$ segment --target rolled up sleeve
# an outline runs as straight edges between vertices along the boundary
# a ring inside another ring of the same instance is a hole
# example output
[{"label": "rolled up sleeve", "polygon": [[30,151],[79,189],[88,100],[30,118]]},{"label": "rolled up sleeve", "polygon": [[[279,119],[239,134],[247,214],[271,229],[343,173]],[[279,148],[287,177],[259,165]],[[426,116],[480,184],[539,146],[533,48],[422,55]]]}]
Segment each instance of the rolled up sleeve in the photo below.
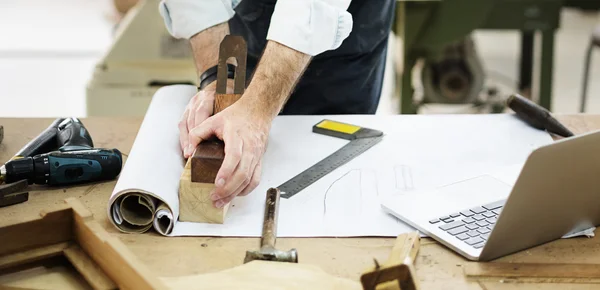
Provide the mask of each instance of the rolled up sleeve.
[{"label": "rolled up sleeve", "polygon": [[233,17],[234,13],[232,4],[232,0],[162,0],[159,4],[159,10],[168,31],[174,38],[189,39],[194,35],[210,27],[226,22]]},{"label": "rolled up sleeve", "polygon": [[353,20],[351,15],[347,10],[350,4],[351,0],[279,0],[276,4],[267,36],[267,39],[275,41],[309,55],[314,56],[326,51],[337,49],[348,36],[352,30]]}]

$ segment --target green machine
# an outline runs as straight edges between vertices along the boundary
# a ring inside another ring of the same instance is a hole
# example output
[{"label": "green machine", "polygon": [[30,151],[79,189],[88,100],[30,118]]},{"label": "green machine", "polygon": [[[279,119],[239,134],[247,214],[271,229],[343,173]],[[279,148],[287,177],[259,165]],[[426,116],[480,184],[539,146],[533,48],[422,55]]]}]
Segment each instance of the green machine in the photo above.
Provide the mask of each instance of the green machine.
[{"label": "green machine", "polygon": [[[401,85],[397,93],[401,95],[400,112],[404,114],[416,113],[420,105],[427,103],[462,104],[474,103],[484,88],[485,75],[481,62],[478,58],[470,35],[475,29],[520,30],[522,35],[520,66],[520,79],[519,90],[524,91],[530,90],[533,71],[533,37],[536,32],[541,33],[541,56],[538,103],[549,110],[551,105],[554,45],[555,33],[560,23],[560,13],[564,4],[564,0],[398,0],[397,5],[397,15],[394,29],[397,35],[403,39],[404,45],[403,57],[404,71],[402,75],[397,77],[397,83]],[[424,61],[420,77],[423,84],[422,101],[415,101],[411,70],[420,58]]]}]

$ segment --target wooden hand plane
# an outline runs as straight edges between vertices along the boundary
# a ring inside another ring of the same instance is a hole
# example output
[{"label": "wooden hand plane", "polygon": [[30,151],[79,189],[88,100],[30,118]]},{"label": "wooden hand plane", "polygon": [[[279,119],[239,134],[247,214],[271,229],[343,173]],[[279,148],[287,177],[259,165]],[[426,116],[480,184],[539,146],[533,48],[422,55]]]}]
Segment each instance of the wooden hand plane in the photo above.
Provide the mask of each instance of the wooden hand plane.
[{"label": "wooden hand plane", "polygon": [[[193,154],[187,161],[184,171],[180,179],[179,197],[180,201],[180,209],[179,220],[183,221],[207,223],[223,223],[229,206],[227,203],[223,208],[215,208],[209,195],[215,187],[215,179],[225,157],[224,142],[215,138],[202,142],[198,145]],[[213,114],[217,114],[236,102],[242,95],[245,89],[247,47],[244,39],[240,36],[227,35],[220,45],[217,73],[217,85],[215,97]],[[228,77],[227,62],[228,58],[235,58],[237,64],[235,69],[234,86],[233,94],[227,94],[227,83]]]}]

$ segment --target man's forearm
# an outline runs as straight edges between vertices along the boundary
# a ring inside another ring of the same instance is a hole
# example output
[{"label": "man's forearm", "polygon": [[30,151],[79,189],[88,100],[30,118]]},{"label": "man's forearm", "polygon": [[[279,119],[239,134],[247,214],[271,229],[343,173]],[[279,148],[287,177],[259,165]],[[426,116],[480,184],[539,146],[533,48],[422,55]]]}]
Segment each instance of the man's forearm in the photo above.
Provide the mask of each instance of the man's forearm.
[{"label": "man's forearm", "polygon": [[191,45],[198,75],[201,74],[211,67],[217,65],[218,61],[219,47],[225,36],[229,34],[229,27],[227,22],[211,27],[197,34],[190,38]]},{"label": "man's forearm", "polygon": [[273,118],[278,115],[289,96],[311,60],[311,56],[300,52],[286,46],[273,41],[268,41],[263,54],[256,69],[251,82],[245,94],[244,95],[254,99],[247,101],[255,102],[261,113]]}]

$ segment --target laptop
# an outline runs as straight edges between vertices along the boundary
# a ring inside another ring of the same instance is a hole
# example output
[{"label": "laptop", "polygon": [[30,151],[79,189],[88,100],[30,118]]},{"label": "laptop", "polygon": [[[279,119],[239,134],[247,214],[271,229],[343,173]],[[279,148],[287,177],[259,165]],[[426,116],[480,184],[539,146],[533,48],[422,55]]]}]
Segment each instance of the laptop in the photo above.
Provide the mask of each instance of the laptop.
[{"label": "laptop", "polygon": [[470,260],[479,261],[488,261],[560,238],[567,234],[578,232],[600,224],[600,130],[558,141],[536,149],[528,157],[513,185],[491,174],[479,176],[427,191],[398,194],[382,202],[383,209],[413,227]]}]

